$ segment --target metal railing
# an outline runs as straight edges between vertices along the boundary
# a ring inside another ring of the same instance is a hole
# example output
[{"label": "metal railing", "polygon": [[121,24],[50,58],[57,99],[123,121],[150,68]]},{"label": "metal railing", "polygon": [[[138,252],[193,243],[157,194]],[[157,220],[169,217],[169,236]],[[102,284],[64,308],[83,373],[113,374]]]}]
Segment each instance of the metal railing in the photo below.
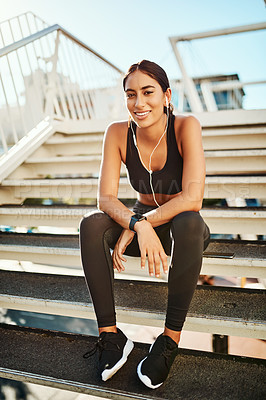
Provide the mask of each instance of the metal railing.
[{"label": "metal railing", "polygon": [[235,27],[216,30],[197,33],[186,35],[169,37],[170,42],[175,56],[182,74],[182,83],[176,86],[179,94],[179,99],[180,105],[178,109],[182,109],[184,103],[185,97],[187,98],[192,112],[204,112],[204,102],[207,111],[217,111],[218,109],[214,94],[220,91],[239,89],[249,85],[261,84],[265,84],[266,80],[261,80],[249,82],[239,82],[235,81],[229,82],[230,81],[216,83],[211,81],[204,81],[200,86],[201,94],[202,92],[203,102],[200,98],[199,93],[193,80],[189,75],[186,68],[178,46],[180,42],[213,37],[228,35],[239,33],[262,30],[266,29],[266,22]]},{"label": "metal railing", "polygon": [[[0,23],[0,42],[4,46],[0,51],[0,152],[7,153],[9,148],[17,142],[48,116],[50,120],[75,121],[75,129],[83,121],[83,130],[88,127],[87,122],[120,118],[126,114],[124,104],[121,81],[122,77],[122,71],[68,32],[58,25],[49,26],[42,20],[32,13],[27,13]],[[170,38],[173,49],[178,61],[184,78],[179,82],[174,82],[173,86],[178,96],[178,104],[177,111],[184,111],[187,100],[193,112],[202,112],[206,106],[207,111],[217,111],[217,103],[214,97],[214,93],[227,90],[235,90],[238,97],[237,90],[249,84],[262,83],[266,81],[254,82],[242,82],[236,81],[212,82],[205,79],[200,83],[201,99],[192,78],[188,76],[177,47],[177,42],[266,28],[266,23],[241,27]]]},{"label": "metal railing", "polygon": [[[3,33],[1,36],[4,47],[0,51],[0,132],[2,152],[7,153],[9,148],[34,128],[37,124],[48,116],[57,120],[91,121],[93,119],[113,119],[123,107],[123,95],[121,85],[122,71],[99,54],[58,25],[44,26],[44,21],[40,20],[38,25],[35,18],[35,32],[30,31],[28,36],[24,36],[21,28],[21,38],[16,37],[12,32],[8,45]],[[11,32],[12,28],[11,22],[7,21]],[[41,21],[43,29],[38,30]]]},{"label": "metal railing", "polygon": [[46,22],[32,12],[27,12],[11,18],[0,22],[0,48],[2,48],[21,39],[39,31],[49,26]]}]

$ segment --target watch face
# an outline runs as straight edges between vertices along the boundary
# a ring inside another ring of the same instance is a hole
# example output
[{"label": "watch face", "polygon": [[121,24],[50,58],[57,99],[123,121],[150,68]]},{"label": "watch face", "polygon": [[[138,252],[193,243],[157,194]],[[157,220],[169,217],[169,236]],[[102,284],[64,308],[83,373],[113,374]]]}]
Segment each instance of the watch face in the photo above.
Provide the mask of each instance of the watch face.
[{"label": "watch face", "polygon": [[130,224],[129,225],[129,229],[133,230],[134,232],[134,226],[136,222],[141,221],[145,219],[146,219],[146,217],[139,213],[134,214],[131,218]]}]

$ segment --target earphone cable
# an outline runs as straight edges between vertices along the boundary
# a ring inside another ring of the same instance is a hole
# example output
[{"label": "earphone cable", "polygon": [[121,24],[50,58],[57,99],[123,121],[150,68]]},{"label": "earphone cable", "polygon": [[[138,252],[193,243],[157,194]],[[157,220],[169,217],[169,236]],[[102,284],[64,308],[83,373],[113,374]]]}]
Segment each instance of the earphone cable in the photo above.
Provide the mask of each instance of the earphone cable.
[{"label": "earphone cable", "polygon": [[159,145],[163,137],[166,133],[168,128],[168,121],[169,117],[168,108],[167,109],[167,121],[165,130],[159,140],[157,144],[151,153],[149,161],[149,169],[146,167],[142,159],[139,149],[137,145],[136,139],[132,125],[131,121],[130,120],[130,125],[133,136],[134,143],[137,149],[140,160],[143,166],[147,171],[149,174],[150,181],[150,185],[154,201],[158,208],[160,206],[157,201],[155,197],[155,194],[152,181],[152,175],[153,171],[151,169],[151,159],[156,149]]}]

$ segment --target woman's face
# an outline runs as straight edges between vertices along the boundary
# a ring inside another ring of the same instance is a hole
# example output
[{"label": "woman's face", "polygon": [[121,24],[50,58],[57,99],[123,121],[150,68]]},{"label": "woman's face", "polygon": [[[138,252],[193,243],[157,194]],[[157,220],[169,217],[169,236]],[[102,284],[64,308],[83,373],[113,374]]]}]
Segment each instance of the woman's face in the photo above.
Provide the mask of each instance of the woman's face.
[{"label": "woman's face", "polygon": [[166,96],[170,103],[171,90],[169,89],[164,93],[161,87],[157,81],[148,75],[138,70],[128,76],[125,84],[126,104],[128,110],[133,120],[134,120],[138,127],[145,128],[155,124],[164,118],[164,107],[166,104]]}]

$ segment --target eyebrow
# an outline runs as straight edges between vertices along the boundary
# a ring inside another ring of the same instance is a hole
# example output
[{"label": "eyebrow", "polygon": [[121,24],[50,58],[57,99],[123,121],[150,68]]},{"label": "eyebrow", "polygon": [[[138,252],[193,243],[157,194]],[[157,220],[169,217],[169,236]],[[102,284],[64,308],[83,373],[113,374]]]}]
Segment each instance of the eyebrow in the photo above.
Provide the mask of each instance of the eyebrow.
[{"label": "eyebrow", "polygon": [[[141,90],[144,90],[150,88],[154,88],[155,90],[155,87],[151,85],[148,85],[141,88]],[[136,92],[134,91],[136,90],[129,88],[125,90],[125,92],[132,91]]]}]

